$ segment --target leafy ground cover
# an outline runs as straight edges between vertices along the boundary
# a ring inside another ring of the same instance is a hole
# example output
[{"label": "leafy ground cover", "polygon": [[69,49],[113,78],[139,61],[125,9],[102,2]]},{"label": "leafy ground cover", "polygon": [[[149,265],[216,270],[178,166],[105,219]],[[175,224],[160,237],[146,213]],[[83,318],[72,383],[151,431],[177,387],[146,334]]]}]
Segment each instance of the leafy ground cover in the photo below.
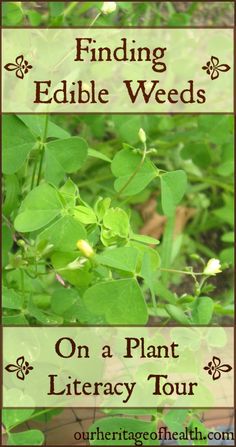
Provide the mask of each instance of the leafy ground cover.
[{"label": "leafy ground cover", "polygon": [[[122,324],[135,325],[150,322],[161,325],[171,324],[190,325],[231,323],[233,312],[232,265],[233,261],[233,118],[229,116],[82,116],[10,116],[3,116],[3,164],[4,186],[3,221],[3,320],[4,325]],[[26,419],[37,418],[38,412],[51,416],[55,412],[47,409],[25,414],[25,410],[5,410],[4,422],[9,434],[9,442],[13,444],[42,443],[42,435],[34,431],[15,435],[13,429]],[[159,411],[150,411],[150,431],[157,422],[167,418]],[[186,425],[196,419],[196,413],[184,411],[183,416]],[[183,413],[174,409],[174,418]],[[104,417],[99,426],[107,423]],[[145,414],[141,408],[139,414]]]},{"label": "leafy ground cover", "polygon": [[[187,325],[232,323],[233,303],[232,267],[233,261],[233,118],[229,116],[101,116],[9,116],[3,116],[3,321],[4,325],[125,324],[168,324]],[[89,25],[154,25],[183,26],[198,23],[199,17],[203,20],[203,8],[209,8],[205,15],[211,22],[231,25],[232,2],[217,2],[206,5],[201,2],[118,2],[112,14],[101,14],[103,2],[12,2],[3,2],[3,21],[6,26],[32,25],[37,26]],[[142,431],[144,422],[136,418],[146,416],[145,431],[153,431],[158,424],[165,424],[174,432],[185,426],[194,426],[205,432],[205,426],[199,421],[198,413],[191,410],[172,410],[165,413],[159,410],[123,410],[106,412],[105,417],[98,422],[101,429],[112,423],[113,428],[126,421],[127,427]],[[19,432],[22,422],[33,420],[48,420],[60,411],[47,409],[16,409],[3,411],[3,420],[10,445],[34,445],[43,443],[43,433],[37,429]],[[129,292],[124,300],[124,290]]]},{"label": "leafy ground cover", "polygon": [[[184,324],[197,324],[220,323],[223,315],[229,318],[233,312],[230,270],[233,260],[233,142],[233,120],[230,116],[146,117],[135,116],[93,117],[82,117],[14,116],[3,117],[3,167],[5,191],[3,228],[4,236],[4,324],[63,324],[74,323],[93,324],[145,324],[151,317],[162,324],[173,321]],[[131,291],[124,302],[124,289]],[[137,313],[131,312],[135,301]],[[212,280],[219,272],[218,279]]]}]

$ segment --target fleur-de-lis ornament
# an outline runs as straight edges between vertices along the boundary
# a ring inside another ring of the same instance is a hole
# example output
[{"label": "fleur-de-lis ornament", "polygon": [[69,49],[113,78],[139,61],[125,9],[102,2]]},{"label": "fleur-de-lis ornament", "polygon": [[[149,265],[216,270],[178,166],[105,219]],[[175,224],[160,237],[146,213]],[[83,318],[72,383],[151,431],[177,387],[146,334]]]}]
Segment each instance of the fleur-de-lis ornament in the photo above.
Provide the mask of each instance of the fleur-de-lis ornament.
[{"label": "fleur-de-lis ornament", "polygon": [[225,72],[229,71],[231,67],[229,65],[225,64],[219,64],[219,60],[217,57],[213,56],[212,56],[210,60],[210,61],[207,62],[205,66],[202,67],[203,70],[206,70],[206,72],[211,78],[213,80],[217,79],[219,76],[220,72]]},{"label": "fleur-de-lis ornament", "polygon": [[16,377],[21,380],[24,380],[26,375],[28,375],[31,370],[33,370],[33,367],[29,365],[29,362],[25,361],[24,355],[20,357],[18,357],[16,361],[16,364],[9,364],[4,368],[9,372],[16,372]]},{"label": "fleur-de-lis ornament", "polygon": [[208,365],[203,368],[205,370],[211,375],[213,380],[218,380],[221,376],[222,372],[228,372],[232,370],[232,368],[230,365],[226,364],[221,364],[221,361],[218,357],[214,356],[213,356],[212,361],[209,362]]},{"label": "fleur-de-lis ornament", "polygon": [[25,74],[27,74],[29,70],[33,68],[33,66],[29,64],[30,63],[26,60],[25,60],[23,55],[20,55],[15,59],[15,63],[9,63],[4,66],[4,68],[8,71],[15,71],[16,76],[20,79],[24,79]]}]

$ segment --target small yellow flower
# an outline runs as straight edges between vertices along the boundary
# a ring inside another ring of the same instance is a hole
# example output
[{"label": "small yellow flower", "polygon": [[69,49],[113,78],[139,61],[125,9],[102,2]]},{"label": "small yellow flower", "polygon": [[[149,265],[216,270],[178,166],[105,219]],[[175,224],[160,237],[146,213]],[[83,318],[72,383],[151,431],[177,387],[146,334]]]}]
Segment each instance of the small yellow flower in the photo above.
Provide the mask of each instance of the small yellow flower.
[{"label": "small yellow flower", "polygon": [[86,258],[90,258],[94,256],[94,254],[95,254],[93,249],[87,241],[83,240],[78,240],[76,245],[77,247]]},{"label": "small yellow flower", "polygon": [[101,10],[104,15],[107,15],[114,12],[115,11],[117,6],[116,3],[117,2],[104,2],[102,6]]},{"label": "small yellow flower", "polygon": [[138,134],[140,140],[142,143],[146,143],[146,134],[145,132],[141,127]]},{"label": "small yellow flower", "polygon": [[218,259],[212,258],[207,263],[204,269],[203,274],[209,276],[214,276],[217,274],[222,272],[221,267],[220,261]]}]

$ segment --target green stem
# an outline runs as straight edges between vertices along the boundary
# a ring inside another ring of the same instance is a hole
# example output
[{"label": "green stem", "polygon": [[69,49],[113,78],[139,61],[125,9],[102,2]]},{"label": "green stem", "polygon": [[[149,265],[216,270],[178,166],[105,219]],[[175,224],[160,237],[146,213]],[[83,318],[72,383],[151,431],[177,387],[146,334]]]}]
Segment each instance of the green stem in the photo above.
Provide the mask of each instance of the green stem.
[{"label": "green stem", "polygon": [[111,174],[105,174],[107,175],[103,175],[89,179],[85,180],[86,181],[79,182],[78,186],[81,187],[83,187],[91,184],[92,183],[96,183],[100,181],[107,180],[113,178],[113,175]]},{"label": "green stem", "polygon": [[31,186],[30,189],[32,190],[34,186],[35,177],[37,168],[38,160],[37,156],[35,159],[33,171],[32,176],[31,182]]},{"label": "green stem", "polygon": [[45,149],[44,145],[41,150],[40,162],[39,167],[38,176],[37,183],[37,187],[40,183],[42,171],[43,162],[45,150]]},{"label": "green stem", "polygon": [[135,177],[142,167],[146,157],[147,151],[147,147],[145,142],[144,144],[144,150],[142,156],[142,157],[139,164],[138,164],[136,168],[128,179],[126,183],[123,186],[120,191],[119,190],[117,194],[115,197],[115,198],[119,198],[120,196],[128,186],[130,184],[134,177]]},{"label": "green stem", "polygon": [[210,185],[216,186],[226,191],[234,193],[234,188],[232,185],[225,183],[224,183],[217,179],[214,179],[210,177],[199,177],[195,176],[192,174],[188,174],[188,178],[194,182],[206,183]]},{"label": "green stem", "polygon": [[64,11],[63,16],[64,14],[64,18],[66,18],[73,10],[77,5],[79,3],[76,1],[72,2],[71,2]]},{"label": "green stem", "polygon": [[101,12],[99,12],[95,17],[89,26],[90,27],[92,27],[101,15]]},{"label": "green stem", "polygon": [[153,307],[153,308],[155,311],[156,317],[157,315],[157,304],[155,294],[151,288],[150,290],[151,296]]},{"label": "green stem", "polygon": [[162,268],[159,270],[165,272],[174,273],[183,274],[193,276],[201,276],[204,274],[200,272],[190,272],[182,270],[174,269]]},{"label": "green stem", "polygon": [[48,127],[49,119],[49,115],[48,113],[45,117],[44,130],[42,141],[43,144],[45,144],[47,137]]},{"label": "green stem", "polygon": [[40,183],[42,171],[43,162],[44,158],[45,148],[45,144],[47,139],[48,125],[49,120],[49,116],[48,113],[45,117],[45,119],[44,130],[42,139],[41,144],[41,152],[39,168],[38,174],[37,185],[37,187]]},{"label": "green stem", "polygon": [[163,265],[162,271],[164,272],[163,277],[163,284],[166,285],[168,281],[168,277],[169,277],[167,268],[171,263],[171,255],[173,239],[173,233],[175,221],[175,213],[172,214],[174,215],[167,217],[167,220],[163,237],[162,252],[162,267]]}]

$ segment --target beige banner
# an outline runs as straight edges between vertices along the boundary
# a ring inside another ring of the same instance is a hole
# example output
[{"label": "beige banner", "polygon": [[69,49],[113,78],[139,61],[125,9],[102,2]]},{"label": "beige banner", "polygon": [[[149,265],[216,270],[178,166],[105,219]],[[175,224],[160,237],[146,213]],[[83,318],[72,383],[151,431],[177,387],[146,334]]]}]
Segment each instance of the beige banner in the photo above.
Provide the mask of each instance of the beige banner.
[{"label": "beige banner", "polygon": [[171,328],[147,327],[39,327],[10,327],[4,329],[4,384],[3,407],[141,407],[180,407],[202,408],[233,407],[233,328],[211,327],[175,327]]},{"label": "beige banner", "polygon": [[3,29],[3,84],[3,112],[12,113],[159,113],[177,112],[182,113],[233,113],[233,29],[151,29],[139,28],[117,29],[17,29]]}]

